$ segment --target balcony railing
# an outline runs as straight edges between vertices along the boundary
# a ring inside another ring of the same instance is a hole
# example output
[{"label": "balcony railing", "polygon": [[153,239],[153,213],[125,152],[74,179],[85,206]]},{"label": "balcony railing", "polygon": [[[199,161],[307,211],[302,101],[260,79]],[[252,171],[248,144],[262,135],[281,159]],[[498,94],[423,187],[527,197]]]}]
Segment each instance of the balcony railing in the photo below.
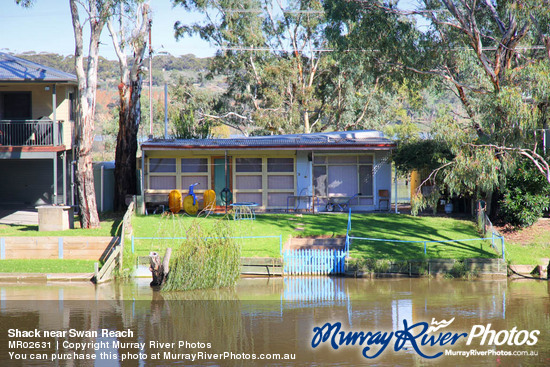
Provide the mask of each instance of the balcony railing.
[{"label": "balcony railing", "polygon": [[[58,121],[57,123],[49,119],[42,119],[40,120],[0,120],[0,145],[7,146],[58,146],[62,144],[63,128],[62,122]],[[54,129],[57,129],[57,134],[54,134]]]}]

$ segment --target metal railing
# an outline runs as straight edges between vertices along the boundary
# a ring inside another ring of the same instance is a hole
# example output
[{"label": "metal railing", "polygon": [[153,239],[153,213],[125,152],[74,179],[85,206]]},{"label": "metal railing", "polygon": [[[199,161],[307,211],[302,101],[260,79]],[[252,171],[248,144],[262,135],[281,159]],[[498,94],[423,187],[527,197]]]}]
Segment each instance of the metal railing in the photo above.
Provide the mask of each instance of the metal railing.
[{"label": "metal railing", "polygon": [[[504,237],[493,225],[491,221],[484,210],[478,210],[478,228],[482,234],[483,238],[491,241],[491,246],[495,251],[501,255],[503,260],[505,260],[505,248]],[[496,241],[500,241],[500,250],[498,247]]]},{"label": "metal railing", "polygon": [[[349,255],[349,251],[352,240],[357,240],[392,243],[400,243],[423,244],[424,255],[427,256],[428,244],[443,244],[458,243],[476,241],[491,241],[491,246],[500,257],[505,261],[505,244],[504,237],[497,231],[494,228],[488,217],[484,215],[483,219],[491,225],[488,231],[486,224],[484,227],[483,237],[479,238],[470,238],[454,240],[402,240],[386,239],[374,238],[351,236],[351,208],[349,209],[345,245],[345,250]],[[500,254],[497,244],[498,240],[500,243]]]},{"label": "metal railing", "polygon": [[[135,250],[135,240],[157,240],[166,241],[183,240],[187,240],[188,237],[136,237],[132,235],[131,238],[131,253],[133,254],[139,251],[143,252],[147,250]],[[219,237],[202,237],[205,239],[221,239],[223,238],[238,239],[242,240],[247,239],[254,239],[275,238],[279,240],[280,253],[282,254],[282,235],[276,235],[272,236],[241,236]],[[160,250],[162,248],[157,246],[152,248],[152,245],[148,251],[156,250]]]},{"label": "metal railing", "polygon": [[63,123],[60,121],[56,122],[48,119],[42,119],[40,120],[0,120],[0,145],[9,146],[57,146],[62,144],[63,128]]}]

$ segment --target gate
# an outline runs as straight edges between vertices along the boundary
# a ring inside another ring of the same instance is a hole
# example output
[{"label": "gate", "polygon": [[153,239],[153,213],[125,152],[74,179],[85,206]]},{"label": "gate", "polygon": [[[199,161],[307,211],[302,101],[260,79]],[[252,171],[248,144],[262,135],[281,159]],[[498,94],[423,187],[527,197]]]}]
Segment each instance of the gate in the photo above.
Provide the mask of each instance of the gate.
[{"label": "gate", "polygon": [[312,249],[299,249],[297,250],[285,250],[283,253],[283,261],[284,265],[283,272],[284,275],[305,275],[307,274],[314,275],[344,274],[345,266],[346,250]]}]

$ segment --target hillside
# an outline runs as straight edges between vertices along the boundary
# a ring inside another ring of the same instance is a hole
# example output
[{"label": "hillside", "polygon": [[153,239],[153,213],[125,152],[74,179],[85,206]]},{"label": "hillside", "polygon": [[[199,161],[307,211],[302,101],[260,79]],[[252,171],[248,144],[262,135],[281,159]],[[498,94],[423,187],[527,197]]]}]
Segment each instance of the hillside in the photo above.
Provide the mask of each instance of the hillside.
[{"label": "hillside", "polygon": [[[153,86],[163,86],[165,78],[169,80],[177,80],[181,77],[194,81],[203,80],[202,75],[206,73],[211,58],[198,58],[191,54],[176,57],[169,54],[167,55],[158,55],[153,57]],[[31,61],[74,74],[74,55],[65,56],[54,53],[37,53],[32,51],[13,55]],[[119,69],[119,65],[117,60],[109,60],[100,56],[98,74],[99,88],[108,90],[112,88],[116,89],[118,83]]]}]

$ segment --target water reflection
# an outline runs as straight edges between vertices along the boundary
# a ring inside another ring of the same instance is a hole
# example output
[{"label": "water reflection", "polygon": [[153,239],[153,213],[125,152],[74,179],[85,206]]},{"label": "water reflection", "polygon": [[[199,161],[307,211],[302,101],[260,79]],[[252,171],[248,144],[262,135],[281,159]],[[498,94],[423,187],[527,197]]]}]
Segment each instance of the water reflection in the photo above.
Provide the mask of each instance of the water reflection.
[{"label": "water reflection", "polygon": [[304,276],[300,277],[286,277],[283,279],[284,283],[284,291],[282,296],[285,301],[316,301],[321,302],[325,301],[348,300],[349,296],[345,288],[345,278],[337,277],[313,277]]},{"label": "water reflection", "polygon": [[[336,350],[326,347],[311,350],[312,329],[326,322],[341,322],[343,330],[395,331],[403,328],[403,319],[412,322],[456,319],[448,330],[469,333],[473,325],[491,323],[492,330],[510,330],[514,327],[527,330],[541,329],[538,345],[531,347],[500,346],[496,349],[539,351],[539,357],[475,357],[470,358],[442,357],[435,361],[424,360],[409,350],[396,353],[389,350],[375,360],[377,365],[424,365],[437,364],[506,366],[513,365],[550,365],[550,287],[547,282],[527,281],[522,282],[490,281],[467,282],[436,279],[350,279],[323,277],[243,278],[234,289],[163,293],[151,291],[147,279],[136,283],[117,283],[94,286],[90,284],[0,284],[0,358],[4,365],[44,365],[43,361],[17,361],[9,359],[8,330],[17,328],[23,330],[131,330],[134,334],[129,338],[104,336],[93,338],[67,336],[56,338],[55,345],[48,345],[34,352],[49,355],[57,353],[91,353],[102,360],[76,361],[72,360],[50,361],[53,366],[154,366],[167,364],[188,365],[364,365],[368,362],[361,355],[361,348],[349,346]],[[296,361],[246,361],[242,359],[203,359],[191,362],[185,355],[200,353],[281,353],[296,354]],[[108,347],[96,350],[90,345],[78,350],[65,343],[105,342]],[[454,350],[468,350],[472,347],[462,343]],[[39,341],[49,342],[51,338],[40,338]],[[130,359],[120,362],[121,355]],[[479,350],[494,348],[483,346]],[[160,361],[151,359],[158,356]]]}]

